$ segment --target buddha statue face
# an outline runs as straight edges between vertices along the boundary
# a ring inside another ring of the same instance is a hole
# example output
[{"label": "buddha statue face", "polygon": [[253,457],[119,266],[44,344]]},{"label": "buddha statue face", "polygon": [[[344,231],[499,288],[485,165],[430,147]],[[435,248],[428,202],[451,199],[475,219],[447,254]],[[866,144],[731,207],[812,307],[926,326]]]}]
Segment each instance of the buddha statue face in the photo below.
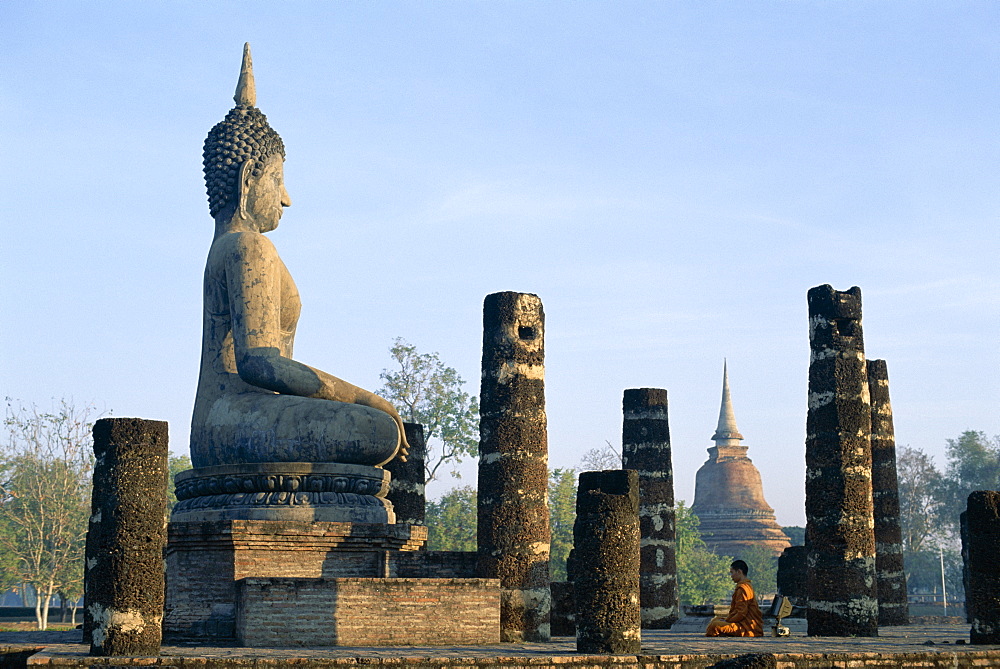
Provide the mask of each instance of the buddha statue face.
[{"label": "buddha statue face", "polygon": [[283,155],[273,154],[264,160],[262,165],[255,165],[252,159],[245,162],[241,169],[240,217],[246,220],[259,232],[264,233],[275,229],[278,225],[283,212],[283,208],[291,205],[291,201],[284,184],[283,175]]}]

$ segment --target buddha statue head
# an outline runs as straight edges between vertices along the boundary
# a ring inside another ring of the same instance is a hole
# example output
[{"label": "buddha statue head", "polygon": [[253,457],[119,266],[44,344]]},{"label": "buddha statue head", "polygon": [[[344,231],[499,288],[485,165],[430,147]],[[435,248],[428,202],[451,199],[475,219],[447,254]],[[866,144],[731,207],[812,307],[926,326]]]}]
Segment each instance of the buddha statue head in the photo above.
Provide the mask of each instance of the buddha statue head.
[{"label": "buddha statue head", "polygon": [[211,129],[204,143],[203,162],[210,212],[214,219],[228,209],[242,206],[241,198],[245,183],[251,177],[259,179],[275,161],[280,164],[284,159],[285,151],[282,139],[268,123],[266,116],[255,107],[256,97],[250,48],[248,42],[244,47],[242,67],[234,99],[236,106],[230,110],[225,119]]}]

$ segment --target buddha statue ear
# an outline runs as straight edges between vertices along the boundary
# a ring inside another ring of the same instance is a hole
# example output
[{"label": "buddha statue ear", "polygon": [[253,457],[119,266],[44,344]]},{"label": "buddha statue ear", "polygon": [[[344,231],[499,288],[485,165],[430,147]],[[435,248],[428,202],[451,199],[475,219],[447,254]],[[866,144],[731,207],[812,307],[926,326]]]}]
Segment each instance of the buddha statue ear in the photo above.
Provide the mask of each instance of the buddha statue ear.
[{"label": "buddha statue ear", "polygon": [[242,221],[248,219],[246,207],[247,198],[249,191],[250,180],[252,176],[254,164],[254,160],[249,158],[240,166],[238,181],[239,187],[237,215]]}]

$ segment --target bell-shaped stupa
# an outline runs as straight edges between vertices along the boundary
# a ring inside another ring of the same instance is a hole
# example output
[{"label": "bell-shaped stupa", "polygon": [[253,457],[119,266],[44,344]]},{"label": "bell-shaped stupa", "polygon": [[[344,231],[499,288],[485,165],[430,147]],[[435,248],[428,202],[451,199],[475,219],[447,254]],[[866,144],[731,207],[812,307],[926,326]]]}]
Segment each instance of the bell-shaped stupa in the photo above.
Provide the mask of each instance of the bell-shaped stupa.
[{"label": "bell-shaped stupa", "polygon": [[723,393],[718,425],[714,436],[715,446],[708,448],[709,460],[697,471],[694,503],[691,510],[698,516],[703,540],[717,554],[740,558],[748,548],[755,546],[765,547],[776,555],[790,545],[790,541],[776,521],[774,512],[764,498],[760,473],[747,455],[748,448],[740,443],[744,439],[737,427],[730,394],[727,367],[724,363]]}]

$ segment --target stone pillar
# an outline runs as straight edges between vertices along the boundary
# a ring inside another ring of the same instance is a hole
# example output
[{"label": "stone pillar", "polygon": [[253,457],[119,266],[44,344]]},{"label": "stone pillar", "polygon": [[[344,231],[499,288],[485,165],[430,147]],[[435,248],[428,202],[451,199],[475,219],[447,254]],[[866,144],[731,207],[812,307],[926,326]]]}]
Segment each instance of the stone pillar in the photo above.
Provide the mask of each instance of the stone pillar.
[{"label": "stone pillar", "polygon": [[410,448],[406,463],[396,458],[383,466],[391,475],[388,499],[392,503],[397,524],[424,525],[426,505],[425,492],[425,470],[426,446],[422,425],[415,423],[404,423],[405,436]]},{"label": "stone pillar", "polygon": [[576,631],[575,622],[575,603],[574,588],[572,580],[563,582],[551,582],[550,587],[551,597],[550,626],[551,636],[575,636]]},{"label": "stone pillar", "polygon": [[644,388],[625,390],[623,396],[623,412],[622,455],[624,468],[637,471],[639,478],[640,560],[640,583],[642,627],[646,629],[668,629],[679,619],[679,602],[676,577],[676,544],[673,483],[667,393],[666,389]]},{"label": "stone pillar", "polygon": [[971,624],[974,618],[972,606],[972,600],[969,573],[969,546],[968,523],[968,512],[964,511],[959,515],[962,567],[962,574],[964,598],[964,606],[966,614],[966,622]]},{"label": "stone pillar", "polygon": [[90,654],[98,656],[154,656],[160,653],[164,604],[164,549],[166,541],[166,513],[168,426],[167,422],[128,418],[105,418],[97,421],[93,429],[95,464],[93,475],[92,510],[86,544],[84,639],[90,642]]},{"label": "stone pillar", "polygon": [[1000,644],[1000,572],[997,568],[997,557],[1000,553],[1000,491],[975,491],[968,496],[967,510],[969,568],[969,590],[972,618],[970,641],[974,644]]},{"label": "stone pillar", "polygon": [[843,293],[825,285],[808,290],[810,346],[809,386],[806,444],[806,543],[808,547],[809,591],[808,634],[812,636],[878,636],[878,611],[872,490],[871,412],[861,322],[861,292],[857,286]]},{"label": "stone pillar", "polygon": [[638,654],[641,646],[641,620],[639,596],[640,535],[639,524],[639,478],[635,470],[613,470],[581,473],[578,486],[574,541],[577,563],[574,587],[576,610],[577,652],[593,654]]},{"label": "stone pillar", "polygon": [[547,499],[547,428],[544,395],[544,316],[540,299],[534,294],[504,292],[488,295],[484,301],[484,321],[480,421],[478,508],[478,565],[480,577],[501,579],[501,640],[505,642],[544,641],[550,639],[550,607],[549,570],[550,532]]},{"label": "stone pillar", "polygon": [[797,605],[804,606],[808,599],[808,549],[804,546],[790,546],[784,550],[778,559],[777,576],[777,588],[780,594],[790,599]]},{"label": "stone pillar", "polygon": [[894,626],[909,624],[906,579],[904,571],[893,420],[886,362],[882,360],[867,360],[868,385],[871,404],[871,427],[873,506],[879,615],[878,620],[879,625]]}]

